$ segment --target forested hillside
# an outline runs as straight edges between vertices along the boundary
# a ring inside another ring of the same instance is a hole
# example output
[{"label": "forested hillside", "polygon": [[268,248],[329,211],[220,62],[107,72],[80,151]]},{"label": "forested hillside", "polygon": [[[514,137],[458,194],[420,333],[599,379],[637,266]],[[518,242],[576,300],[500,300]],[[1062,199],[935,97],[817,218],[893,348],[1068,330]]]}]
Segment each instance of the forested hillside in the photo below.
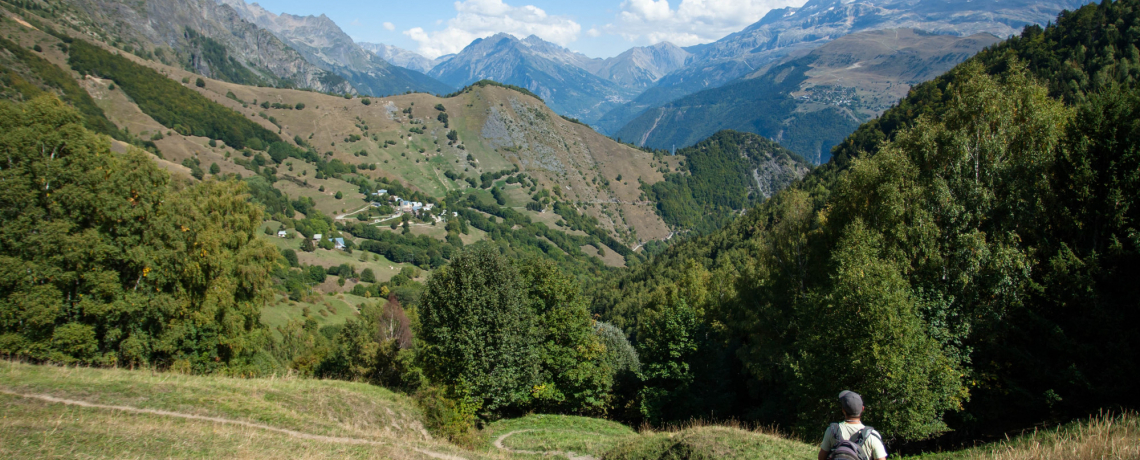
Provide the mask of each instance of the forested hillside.
[{"label": "forested hillside", "polygon": [[695,231],[699,233],[708,233],[721,228],[741,211],[747,209],[768,198],[776,191],[803,177],[810,167],[806,161],[774,142],[750,133],[740,133],[726,130],[719,132],[696,145],[678,151],[685,159],[682,172],[667,174],[664,181],[641,186],[656,204],[659,213],[668,225],[680,231]]},{"label": "forested hillside", "polygon": [[[862,388],[868,408],[867,421],[895,440],[920,440],[955,430],[958,436],[978,436],[1046,420],[1061,420],[1120,405],[1135,407],[1137,336],[1132,333],[1140,252],[1135,205],[1140,174],[1136,117],[1139,105],[1137,36],[1128,30],[1140,30],[1140,4],[1132,0],[1090,6],[1061,15],[1054,26],[1027,28],[1023,34],[982,53],[934,81],[916,87],[905,101],[855,132],[833,152],[836,158],[715,234],[685,242],[593,291],[595,313],[630,332],[639,345],[664,342],[684,364],[647,376],[646,386],[665,396],[669,419],[734,414],[809,432],[833,416],[829,399],[842,388]],[[652,369],[654,359],[643,352],[642,366]]]}]

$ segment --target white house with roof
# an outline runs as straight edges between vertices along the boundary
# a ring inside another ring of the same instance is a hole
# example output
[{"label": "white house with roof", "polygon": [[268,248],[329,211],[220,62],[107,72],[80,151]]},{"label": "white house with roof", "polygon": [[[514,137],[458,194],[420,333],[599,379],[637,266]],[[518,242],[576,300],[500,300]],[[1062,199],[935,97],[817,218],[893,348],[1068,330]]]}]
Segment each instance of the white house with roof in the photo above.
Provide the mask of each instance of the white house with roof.
[{"label": "white house with roof", "polygon": [[323,235],[321,234],[314,234],[312,238],[314,242],[320,242]]},{"label": "white house with roof", "polygon": [[277,236],[280,238],[285,238],[287,235],[287,231],[283,229],[282,229],[277,232]]},{"label": "white house with roof", "polygon": [[334,244],[334,248],[339,250],[340,249],[344,249],[345,247],[345,242],[343,238],[334,238],[330,239]]}]

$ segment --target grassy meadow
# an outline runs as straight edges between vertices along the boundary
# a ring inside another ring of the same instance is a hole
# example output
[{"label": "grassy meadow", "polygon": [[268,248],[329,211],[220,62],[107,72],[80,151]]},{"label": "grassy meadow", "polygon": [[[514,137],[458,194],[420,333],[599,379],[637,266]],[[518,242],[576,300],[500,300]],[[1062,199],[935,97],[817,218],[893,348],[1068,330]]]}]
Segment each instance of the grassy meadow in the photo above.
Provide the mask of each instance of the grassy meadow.
[{"label": "grassy meadow", "polygon": [[[171,372],[51,366],[0,360],[0,458],[323,458],[466,459],[557,458],[643,460],[688,459],[763,459],[816,458],[815,441],[803,442],[762,430],[748,430],[737,426],[694,423],[665,430],[633,429],[616,422],[590,417],[533,414],[489,423],[480,434],[483,443],[466,450],[434,437],[424,428],[423,415],[411,397],[373,385],[352,382],[285,377],[253,378],[185,375]],[[1140,420],[1135,414],[1097,416],[1085,421],[1042,430],[992,444],[957,451],[905,457],[926,460],[990,459],[1017,460],[1062,458],[1079,460],[1140,458]]]}]

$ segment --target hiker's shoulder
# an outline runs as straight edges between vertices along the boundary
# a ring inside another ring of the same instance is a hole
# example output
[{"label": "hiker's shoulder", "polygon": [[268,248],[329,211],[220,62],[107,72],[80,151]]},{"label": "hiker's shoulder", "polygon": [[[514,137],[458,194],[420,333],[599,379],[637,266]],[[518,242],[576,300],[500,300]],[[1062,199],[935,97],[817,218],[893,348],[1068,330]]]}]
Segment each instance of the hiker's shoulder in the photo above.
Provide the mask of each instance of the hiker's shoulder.
[{"label": "hiker's shoulder", "polygon": [[874,428],[869,426],[865,426],[859,431],[865,431],[867,435],[866,437],[870,442],[882,444],[883,440],[883,436]]}]

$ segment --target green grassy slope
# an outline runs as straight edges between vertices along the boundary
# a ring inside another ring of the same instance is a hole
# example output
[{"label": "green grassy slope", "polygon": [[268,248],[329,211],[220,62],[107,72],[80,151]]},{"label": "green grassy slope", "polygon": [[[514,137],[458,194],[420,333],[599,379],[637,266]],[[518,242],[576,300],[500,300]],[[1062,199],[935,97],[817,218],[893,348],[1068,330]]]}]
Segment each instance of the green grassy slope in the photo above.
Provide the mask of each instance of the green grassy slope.
[{"label": "green grassy slope", "polygon": [[[815,444],[733,427],[696,424],[671,430],[637,432],[616,422],[579,416],[533,415],[491,423],[482,430],[483,445],[469,451],[432,438],[423,428],[422,415],[411,398],[377,386],[341,381],[288,378],[247,379],[217,376],[190,376],[141,370],[73,368],[0,361],[0,458],[330,458],[455,459],[564,458],[627,459],[752,459],[815,458]],[[1140,418],[1130,414],[1099,417],[974,448],[907,458],[937,460],[993,458],[1016,460],[1033,458],[1130,459],[1140,458]]]},{"label": "green grassy slope", "polygon": [[[418,410],[409,398],[375,386],[345,382],[286,378],[250,379],[193,376],[112,369],[65,368],[22,364],[2,361],[0,369],[0,451],[0,458],[88,457],[93,458],[151,457],[206,458],[243,457],[272,458],[427,458],[421,451],[443,454],[455,453],[458,449],[432,439],[423,429]],[[13,395],[42,395],[103,405],[121,406],[238,421],[319,436],[351,438],[357,441],[307,439],[264,428],[160,414],[75,406]]]}]

